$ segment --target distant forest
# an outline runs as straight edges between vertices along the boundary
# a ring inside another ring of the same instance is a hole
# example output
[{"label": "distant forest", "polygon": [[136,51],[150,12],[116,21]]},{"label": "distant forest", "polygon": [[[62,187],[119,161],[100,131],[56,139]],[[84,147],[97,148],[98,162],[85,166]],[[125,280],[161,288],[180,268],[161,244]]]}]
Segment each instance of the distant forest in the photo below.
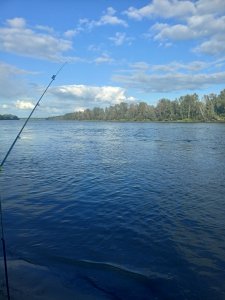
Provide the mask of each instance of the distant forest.
[{"label": "distant forest", "polygon": [[0,120],[19,120],[19,118],[17,116],[9,114],[5,114],[1,115],[0,113]]},{"label": "distant forest", "polygon": [[200,100],[197,94],[188,95],[182,96],[178,99],[174,100],[164,99],[159,100],[155,107],[144,102],[134,103],[125,103],[123,102],[110,107],[102,108],[96,107],[92,109],[88,109],[71,113],[68,113],[62,116],[54,117],[54,119],[71,120],[87,120],[120,121],[181,121],[192,122],[203,121],[201,122],[210,121],[225,121],[225,89],[221,91],[219,95],[214,94],[206,95]]}]

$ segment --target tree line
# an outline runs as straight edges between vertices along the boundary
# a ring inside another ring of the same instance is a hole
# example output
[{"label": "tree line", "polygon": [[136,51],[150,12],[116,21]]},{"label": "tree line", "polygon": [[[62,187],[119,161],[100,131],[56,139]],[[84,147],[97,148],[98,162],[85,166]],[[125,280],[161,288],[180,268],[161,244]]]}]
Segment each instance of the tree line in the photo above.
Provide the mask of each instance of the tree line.
[{"label": "tree line", "polygon": [[5,114],[1,115],[0,113],[0,120],[18,120],[20,119],[16,116],[11,114]]},{"label": "tree line", "polygon": [[143,102],[135,103],[127,103],[123,102],[106,108],[95,107],[92,109],[85,109],[84,111],[80,111],[64,114],[66,115],[54,117],[58,119],[71,120],[93,120],[116,121],[188,121],[225,121],[225,89],[220,92],[220,95],[212,94],[206,95],[200,100],[198,95],[196,93],[189,95],[181,96],[179,99],[171,100],[164,98],[159,100],[155,106]]}]

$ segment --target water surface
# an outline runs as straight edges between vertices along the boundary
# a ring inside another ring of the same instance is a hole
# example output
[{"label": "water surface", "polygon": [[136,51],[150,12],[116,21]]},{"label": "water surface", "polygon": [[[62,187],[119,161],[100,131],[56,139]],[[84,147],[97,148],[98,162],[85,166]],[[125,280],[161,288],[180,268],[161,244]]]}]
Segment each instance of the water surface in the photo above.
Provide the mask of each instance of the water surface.
[{"label": "water surface", "polygon": [[[4,170],[1,175],[1,192],[3,200],[5,231],[10,262],[11,292],[15,299],[48,299],[221,299],[225,299],[224,273],[225,269],[225,205],[225,124],[215,124],[79,122],[32,120],[28,125],[5,164]],[[1,161],[21,126],[23,121],[0,121],[0,155]],[[3,274],[1,284],[3,287]]]}]

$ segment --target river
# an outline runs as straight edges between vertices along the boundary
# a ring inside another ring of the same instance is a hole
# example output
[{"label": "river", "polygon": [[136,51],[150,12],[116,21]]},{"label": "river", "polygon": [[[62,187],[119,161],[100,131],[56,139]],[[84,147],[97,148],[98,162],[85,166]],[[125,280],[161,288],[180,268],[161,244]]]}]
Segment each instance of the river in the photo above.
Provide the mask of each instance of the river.
[{"label": "river", "polygon": [[[225,299],[225,164],[225,124],[195,123],[138,123],[61,121],[31,120],[8,158],[0,175],[1,190],[8,258],[11,298],[16,300],[41,299],[72,299],[189,299],[219,300]],[[21,121],[0,121],[0,161],[6,152],[22,125]],[[1,262],[0,297],[5,298],[3,266]]]}]

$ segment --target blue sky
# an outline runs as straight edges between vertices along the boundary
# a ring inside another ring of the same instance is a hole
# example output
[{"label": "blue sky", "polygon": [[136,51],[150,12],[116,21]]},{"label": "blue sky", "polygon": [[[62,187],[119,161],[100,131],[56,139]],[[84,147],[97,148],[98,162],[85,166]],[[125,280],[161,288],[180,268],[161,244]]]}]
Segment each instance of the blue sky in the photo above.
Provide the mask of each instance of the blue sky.
[{"label": "blue sky", "polygon": [[201,98],[205,94],[218,93],[225,88],[225,0],[219,0],[155,0],[151,1],[137,0],[113,0],[82,0],[45,0],[1,0],[0,7],[1,14],[0,19],[0,114],[12,113],[22,117],[27,116],[53,75],[64,62],[68,62],[52,85],[35,114],[36,118],[60,114],[97,106],[103,107],[123,102],[144,101],[150,104],[156,104],[159,99],[168,98],[172,100],[188,93],[197,93]]}]

